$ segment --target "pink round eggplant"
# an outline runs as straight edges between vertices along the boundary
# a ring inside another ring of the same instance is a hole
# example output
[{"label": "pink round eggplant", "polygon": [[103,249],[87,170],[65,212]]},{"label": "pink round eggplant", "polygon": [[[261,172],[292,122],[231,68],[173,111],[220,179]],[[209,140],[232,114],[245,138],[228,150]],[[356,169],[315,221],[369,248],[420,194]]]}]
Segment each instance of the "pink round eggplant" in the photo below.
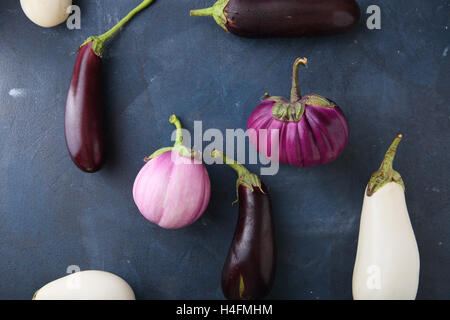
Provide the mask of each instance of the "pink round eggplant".
[{"label": "pink round eggplant", "polygon": [[[310,167],[316,165],[322,165],[334,161],[343,151],[348,143],[349,129],[345,116],[339,107],[331,100],[317,94],[309,94],[302,97],[300,93],[298,82],[298,70],[301,65],[306,66],[307,58],[298,58],[295,62],[293,68],[293,83],[290,100],[280,97],[273,97],[266,94],[265,99],[254,111],[248,120],[247,126],[249,130],[250,141],[260,153],[270,160],[299,167]],[[251,129],[255,130],[255,134],[251,134]]]},{"label": "pink round eggplant", "polygon": [[174,114],[169,121],[177,126],[177,138],[174,146],[158,150],[146,159],[147,163],[141,170],[135,180],[133,188],[133,196],[135,203],[142,214],[146,219],[166,229],[178,229],[190,225],[200,218],[208,206],[210,198],[210,179],[205,166],[192,150],[190,150],[182,144],[183,140],[181,124]]}]

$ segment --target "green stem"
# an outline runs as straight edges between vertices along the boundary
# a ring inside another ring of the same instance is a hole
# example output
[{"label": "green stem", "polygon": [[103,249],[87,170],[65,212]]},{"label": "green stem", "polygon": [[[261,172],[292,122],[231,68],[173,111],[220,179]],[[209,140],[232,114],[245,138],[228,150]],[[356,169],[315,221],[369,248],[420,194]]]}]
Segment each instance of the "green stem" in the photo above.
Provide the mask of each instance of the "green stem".
[{"label": "green stem", "polygon": [[386,174],[393,170],[393,164],[398,146],[403,137],[400,133],[394,140],[386,153],[379,170]]},{"label": "green stem", "polygon": [[147,162],[159,156],[164,153],[172,150],[177,152],[183,156],[192,158],[196,155],[194,151],[189,149],[183,145],[183,129],[180,121],[174,113],[169,120],[170,123],[175,125],[176,129],[176,137],[175,142],[173,147],[168,147],[162,148],[156,151],[150,156],[145,158],[144,161]]},{"label": "green stem", "polygon": [[170,118],[169,121],[170,123],[175,125],[176,129],[176,139],[174,145],[174,147],[180,145],[182,145],[183,141],[182,129],[183,129],[180,121],[176,116],[174,113]]},{"label": "green stem", "polygon": [[115,34],[128,22],[137,14],[149,6],[154,0],[143,0],[142,3],[131,11],[121,20],[112,28],[103,34],[99,36],[90,37],[81,45],[83,46],[89,42],[93,42],[92,48],[95,53],[99,56],[101,56],[103,52],[104,48],[104,44]]},{"label": "green stem", "polygon": [[215,150],[211,152],[211,156],[215,158],[222,158],[224,163],[226,164],[235,170],[239,177],[242,177],[251,173],[250,171],[241,164],[234,160],[224,155],[221,151]]},{"label": "green stem", "polygon": [[293,68],[292,81],[291,98],[291,102],[296,102],[300,100],[301,98],[301,93],[298,80],[299,68],[301,66],[306,66],[308,61],[307,58],[297,58],[294,63]]},{"label": "green stem", "polygon": [[226,26],[227,22],[227,19],[224,11],[226,6],[228,5],[229,0],[219,0],[211,7],[202,9],[192,10],[190,12],[190,16],[208,16],[213,17],[217,24],[223,28],[227,33],[229,31],[228,30]]},{"label": "green stem", "polygon": [[211,16],[211,18],[214,14],[214,9],[215,9],[212,5],[212,7],[201,9],[191,10],[190,12],[190,16]]},{"label": "green stem", "polygon": [[236,184],[236,189],[237,199],[234,203],[239,202],[239,186],[242,185],[246,187],[252,191],[250,192],[254,192],[254,188],[258,188],[263,194],[264,192],[262,188],[262,183],[260,179],[256,174],[252,173],[246,168],[241,164],[234,160],[225,156],[221,151],[215,150],[211,153],[211,157],[218,158],[222,158],[225,164],[226,164],[235,170],[238,174],[238,178]]},{"label": "green stem", "polygon": [[394,182],[399,184],[405,189],[404,183],[399,173],[393,169],[393,164],[398,146],[403,137],[400,133],[394,140],[387,152],[381,164],[379,169],[371,176],[368,186],[367,191],[367,195],[371,196],[387,183]]}]

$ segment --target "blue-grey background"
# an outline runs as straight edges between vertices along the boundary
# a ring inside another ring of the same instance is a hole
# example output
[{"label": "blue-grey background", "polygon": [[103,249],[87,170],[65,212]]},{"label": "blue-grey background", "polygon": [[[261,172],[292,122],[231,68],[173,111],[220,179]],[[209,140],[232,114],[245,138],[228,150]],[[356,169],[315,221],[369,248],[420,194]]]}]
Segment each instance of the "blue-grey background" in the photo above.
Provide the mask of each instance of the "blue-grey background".
[{"label": "blue-grey background", "polygon": [[[17,0],[2,0],[0,6],[0,299],[31,299],[35,290],[52,280],[64,276],[69,265],[111,271],[127,280],[139,299],[221,299],[220,274],[237,221],[237,207],[230,206],[235,197],[235,175],[227,166],[208,166],[213,190],[208,210],[196,224],[178,231],[166,231],[146,221],[135,207],[131,192],[134,179],[143,164],[142,159],[159,148],[171,145],[169,117],[174,112],[191,131],[195,120],[202,120],[204,129],[245,128],[247,119],[263,94],[289,95],[291,65],[296,56],[307,56],[310,62],[300,75],[303,93],[320,93],[338,102],[348,119],[351,130],[349,145],[341,157],[332,164],[307,169],[282,166],[277,176],[263,177],[272,195],[278,251],[278,261],[275,285],[269,297],[275,299],[351,299],[351,282],[364,188],[371,173],[376,170],[389,144],[398,133],[405,134],[394,166],[404,177],[407,189],[406,197],[421,255],[419,299],[450,299],[449,111],[449,46],[450,4],[449,0],[360,0],[363,20],[349,33],[332,37],[262,40],[239,38],[226,33],[209,18],[190,18],[188,10],[211,5],[213,0],[160,0],[136,18],[108,44],[104,56],[104,91],[109,141],[108,165],[100,172],[92,175],[82,173],[73,165],[66,150],[63,131],[65,98],[78,46],[89,36],[103,33],[140,1],[136,0],[73,1],[82,7],[82,29],[71,31],[63,25],[50,29],[39,28],[26,18]],[[367,6],[378,4],[382,11],[382,30],[369,31],[365,26]],[[250,166],[255,172],[260,166]]]}]

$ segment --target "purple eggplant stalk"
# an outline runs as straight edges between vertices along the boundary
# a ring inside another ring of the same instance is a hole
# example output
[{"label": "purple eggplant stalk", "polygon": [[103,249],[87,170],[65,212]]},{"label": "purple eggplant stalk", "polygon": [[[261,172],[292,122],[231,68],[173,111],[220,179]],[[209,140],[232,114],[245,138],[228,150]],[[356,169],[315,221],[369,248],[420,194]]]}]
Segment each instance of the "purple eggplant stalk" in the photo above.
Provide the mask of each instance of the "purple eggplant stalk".
[{"label": "purple eggplant stalk", "polygon": [[74,68],[67,97],[65,116],[65,136],[67,148],[72,159],[79,169],[86,172],[91,173],[95,172],[101,169],[105,162],[105,143],[102,102],[101,59],[105,43],[125,24],[134,17],[134,15],[141,11],[150,5],[155,0],[145,0],[110,30],[102,35],[90,37],[81,45]]},{"label": "purple eggplant stalk", "polygon": [[343,151],[348,143],[349,135],[349,129],[345,116],[335,102],[317,94],[308,94],[302,97],[299,89],[298,76],[299,66],[306,66],[307,58],[299,58],[294,62],[291,96],[290,101],[282,97],[264,95],[265,100],[259,104],[248,119],[247,128],[254,130],[255,134],[249,134],[249,140],[261,154],[273,161],[300,167],[307,167],[324,164],[334,161]]},{"label": "purple eggplant stalk", "polygon": [[190,16],[212,16],[220,27],[238,36],[249,37],[286,36],[310,36],[335,34],[344,32],[352,28],[360,20],[360,9],[358,3],[354,0],[218,0],[212,7],[191,11]]},{"label": "purple eggplant stalk", "polygon": [[276,260],[276,251],[270,199],[267,188],[257,175],[250,172],[242,165],[226,157],[219,151],[215,150],[211,155],[216,158],[220,158],[237,172],[238,176],[237,185],[237,193],[239,205],[239,217],[233,240],[222,272],[222,290],[225,297],[231,300],[249,300],[262,299],[270,292],[274,280]]}]

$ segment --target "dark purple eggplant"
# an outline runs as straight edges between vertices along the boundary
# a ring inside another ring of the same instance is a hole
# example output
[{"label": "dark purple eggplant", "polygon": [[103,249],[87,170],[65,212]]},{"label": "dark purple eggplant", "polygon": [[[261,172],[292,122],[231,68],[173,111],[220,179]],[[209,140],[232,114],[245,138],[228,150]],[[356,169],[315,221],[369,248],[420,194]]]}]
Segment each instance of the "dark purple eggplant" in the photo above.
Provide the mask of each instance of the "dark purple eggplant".
[{"label": "dark purple eggplant", "polygon": [[252,300],[264,298],[271,290],[274,278],[276,261],[276,252],[270,198],[266,187],[257,175],[250,172],[242,165],[224,156],[218,151],[214,151],[212,155],[216,157],[222,157],[225,163],[232,167],[238,173],[237,188],[237,193],[239,205],[239,217],[233,240],[222,272],[222,290],[225,297],[231,300]]},{"label": "dark purple eggplant", "polygon": [[212,16],[219,25],[227,31],[239,36],[247,37],[288,36],[310,36],[335,34],[345,32],[354,26],[359,20],[361,12],[358,3],[354,0],[218,0],[212,7],[191,11],[190,16]]},{"label": "dark purple eggplant", "polygon": [[105,151],[103,125],[102,107],[101,58],[92,51],[92,41],[81,47],[76,61],[70,85],[66,104],[65,123],[65,135],[67,147],[74,163],[82,170],[86,172],[94,172],[99,170],[103,165],[105,161]]},{"label": "dark purple eggplant", "polygon": [[101,59],[105,42],[109,39],[126,23],[136,14],[144,9],[151,4],[154,0],[144,0],[139,6],[132,10],[129,14],[110,30],[102,35],[94,37],[89,37],[80,48],[73,72],[71,80],[66,103],[65,122],[65,132],[66,144],[70,155],[74,163],[82,170],[86,172],[92,173],[100,170],[105,162],[105,146],[102,102]]}]

